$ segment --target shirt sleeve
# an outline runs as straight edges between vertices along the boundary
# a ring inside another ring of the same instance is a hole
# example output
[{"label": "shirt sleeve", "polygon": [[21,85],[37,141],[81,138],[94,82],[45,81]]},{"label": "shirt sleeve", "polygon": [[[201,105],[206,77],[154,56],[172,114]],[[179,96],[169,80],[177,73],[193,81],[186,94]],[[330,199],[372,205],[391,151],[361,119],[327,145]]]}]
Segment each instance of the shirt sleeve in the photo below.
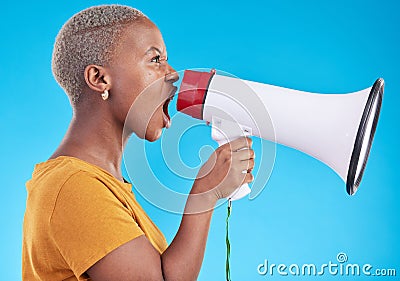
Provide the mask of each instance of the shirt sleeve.
[{"label": "shirt sleeve", "polygon": [[80,171],[69,178],[60,189],[50,221],[50,230],[54,240],[61,254],[78,279],[88,269],[99,260],[118,247],[135,238],[144,234],[134,219],[133,214],[124,205],[107,187],[104,183],[83,171]]}]

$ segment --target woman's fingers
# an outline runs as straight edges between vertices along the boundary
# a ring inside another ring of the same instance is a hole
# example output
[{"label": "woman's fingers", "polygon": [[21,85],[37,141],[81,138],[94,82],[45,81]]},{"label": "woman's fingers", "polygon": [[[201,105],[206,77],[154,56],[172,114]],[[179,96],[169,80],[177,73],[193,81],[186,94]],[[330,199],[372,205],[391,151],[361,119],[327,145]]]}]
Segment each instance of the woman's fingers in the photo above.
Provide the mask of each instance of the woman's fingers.
[{"label": "woman's fingers", "polygon": [[254,159],[250,159],[242,161],[241,161],[234,166],[235,170],[240,172],[243,171],[249,172],[250,171],[254,168],[254,163],[255,165]]},{"label": "woman's fingers", "polygon": [[252,173],[247,173],[244,181],[243,184],[252,182],[254,179],[254,177]]},{"label": "woman's fingers", "polygon": [[244,161],[249,159],[253,159],[255,158],[255,154],[253,149],[244,149],[237,151],[232,154],[233,157],[239,160],[244,160]]},{"label": "woman's fingers", "polygon": [[198,174],[198,179],[196,179],[196,185],[205,187],[207,190],[211,190],[215,188],[215,194],[218,199],[227,197],[238,187],[245,183],[251,182],[254,178],[251,172],[254,167],[254,152],[251,148],[252,144],[252,140],[246,137],[242,137],[220,146],[204,165],[203,165]]},{"label": "woman's fingers", "polygon": [[252,145],[252,141],[250,138],[246,137],[240,137],[240,138],[225,144],[222,146],[221,147],[222,149],[226,147],[226,146],[230,148],[230,150],[234,152],[239,150],[242,149],[246,149],[251,147]]},{"label": "woman's fingers", "polygon": [[247,170],[244,169],[243,171],[238,171],[236,177],[238,178],[239,186],[243,185],[243,184],[252,182],[254,179],[254,177],[252,173]]}]

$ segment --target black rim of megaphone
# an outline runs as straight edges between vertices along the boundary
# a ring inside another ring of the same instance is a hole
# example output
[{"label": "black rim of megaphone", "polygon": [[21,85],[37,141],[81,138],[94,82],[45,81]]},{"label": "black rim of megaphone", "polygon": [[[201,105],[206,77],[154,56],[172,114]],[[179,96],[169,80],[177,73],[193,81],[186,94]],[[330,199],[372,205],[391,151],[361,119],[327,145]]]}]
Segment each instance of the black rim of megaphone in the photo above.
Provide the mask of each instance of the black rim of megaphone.
[{"label": "black rim of megaphone", "polygon": [[[347,193],[351,195],[355,194],[361,181],[368,158],[372,143],[375,133],[377,124],[379,117],[381,107],[384,88],[384,81],[381,77],[375,81],[375,82],[371,90],[365,107],[363,113],[360,124],[358,130],[352,154],[347,177],[346,186]],[[355,178],[360,155],[363,142],[365,137],[370,137],[369,139],[365,156],[358,178]],[[371,117],[371,114],[374,114],[373,119],[374,117],[370,135],[366,136],[365,133],[367,126],[368,121]],[[377,107],[375,113],[371,111],[377,98]]]}]

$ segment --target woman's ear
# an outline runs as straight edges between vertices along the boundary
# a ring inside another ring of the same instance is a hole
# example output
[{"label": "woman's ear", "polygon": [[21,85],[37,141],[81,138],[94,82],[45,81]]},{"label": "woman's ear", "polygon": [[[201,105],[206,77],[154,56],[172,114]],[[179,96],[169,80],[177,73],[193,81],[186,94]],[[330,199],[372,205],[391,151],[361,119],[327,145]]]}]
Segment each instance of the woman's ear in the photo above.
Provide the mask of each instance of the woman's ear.
[{"label": "woman's ear", "polygon": [[96,65],[89,65],[85,67],[84,73],[85,81],[89,88],[97,92],[102,93],[106,90],[109,90],[111,86],[110,82],[111,82],[110,76],[106,68]]}]

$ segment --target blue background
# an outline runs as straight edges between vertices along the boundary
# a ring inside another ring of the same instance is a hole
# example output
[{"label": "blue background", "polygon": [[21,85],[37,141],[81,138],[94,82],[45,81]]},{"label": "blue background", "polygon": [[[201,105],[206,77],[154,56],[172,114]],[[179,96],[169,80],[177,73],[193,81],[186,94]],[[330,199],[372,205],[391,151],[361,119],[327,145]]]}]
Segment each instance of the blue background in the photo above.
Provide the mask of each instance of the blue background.
[{"label": "blue background", "polygon": [[[398,124],[400,45],[400,7],[397,1],[288,1],[204,1],[119,1],[140,9],[158,25],[168,48],[169,62],[178,70],[197,67],[215,67],[245,79],[307,91],[325,93],[345,93],[367,88],[379,77],[384,77],[386,84],[383,105],[374,143],[359,192],[353,197],[346,195],[343,181],[326,166],[314,159],[290,148],[278,146],[275,166],[269,182],[261,194],[254,201],[244,200],[235,203],[231,219],[232,280],[257,280],[306,279],[302,277],[260,276],[256,267],[266,259],[271,263],[299,264],[336,262],[336,254],[345,251],[351,263],[370,263],[376,268],[395,268],[400,276],[400,203],[400,191],[397,185],[399,170]],[[25,181],[29,179],[35,163],[45,161],[57,147],[69,123],[71,112],[67,98],[53,79],[50,65],[53,42],[60,27],[73,14],[89,6],[111,2],[89,1],[8,1],[2,4],[2,14],[0,18],[1,50],[0,70],[1,84],[0,139],[2,193],[0,197],[1,242],[0,261],[2,272],[0,280],[17,280],[21,278],[21,256],[22,224],[26,198]],[[199,280],[224,280],[225,252],[225,208],[217,208],[212,221],[206,253]],[[163,211],[139,198],[144,207],[166,236],[171,241],[179,225],[180,216]],[[341,277],[326,275],[315,278],[323,280],[335,280]],[[192,142],[199,146],[202,139],[192,138]],[[198,153],[186,148],[187,155]],[[383,276],[381,280],[395,280]]]}]

